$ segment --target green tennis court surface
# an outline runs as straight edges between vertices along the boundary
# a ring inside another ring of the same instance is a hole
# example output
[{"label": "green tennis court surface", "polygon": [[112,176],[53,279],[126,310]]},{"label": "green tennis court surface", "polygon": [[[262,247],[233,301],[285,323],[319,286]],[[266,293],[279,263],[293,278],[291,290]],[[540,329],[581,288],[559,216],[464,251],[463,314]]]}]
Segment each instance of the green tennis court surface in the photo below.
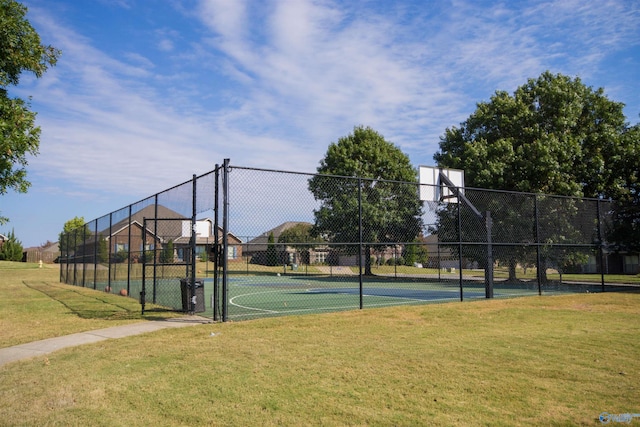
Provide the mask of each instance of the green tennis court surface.
[{"label": "green tennis court surface", "polygon": [[[227,319],[238,320],[295,314],[317,313],[358,309],[360,305],[360,283],[357,276],[265,275],[235,275],[228,278],[227,307]],[[363,308],[456,301],[461,301],[461,288],[458,281],[438,280],[434,278],[412,277],[367,276],[362,279],[362,304]],[[185,309],[179,278],[157,278],[155,286],[151,280],[146,282],[146,301],[177,310]],[[494,298],[505,298],[539,294],[534,282],[509,283],[497,280],[494,284]],[[483,280],[463,280],[462,293],[463,300],[484,299],[486,294]],[[214,289],[213,278],[197,279],[203,283],[204,310],[197,313],[213,319],[213,299]],[[598,291],[594,284],[578,291],[577,286],[564,285],[542,288],[543,293],[549,292],[558,293],[571,292]],[[131,280],[129,286],[129,296],[138,299],[142,286],[141,280]],[[125,281],[112,282],[112,292],[116,293],[127,286]],[[222,299],[222,285],[218,284],[219,295]],[[219,301],[218,315],[222,313],[222,305]]]},{"label": "green tennis court surface", "polygon": [[[315,313],[356,309],[360,307],[360,283],[357,277],[295,276],[241,276],[230,278],[228,284],[228,318],[232,320],[291,314]],[[397,305],[420,304],[431,302],[460,301],[460,285],[449,283],[416,279],[403,280],[386,277],[371,278],[367,277],[362,284],[362,303],[365,308]],[[463,286],[464,299],[485,298],[484,283],[470,283]],[[496,290],[494,297],[509,297],[536,294],[537,290],[522,287]],[[213,292],[213,280],[205,280],[205,298],[207,298],[207,313],[212,312],[210,305],[210,296]]]}]

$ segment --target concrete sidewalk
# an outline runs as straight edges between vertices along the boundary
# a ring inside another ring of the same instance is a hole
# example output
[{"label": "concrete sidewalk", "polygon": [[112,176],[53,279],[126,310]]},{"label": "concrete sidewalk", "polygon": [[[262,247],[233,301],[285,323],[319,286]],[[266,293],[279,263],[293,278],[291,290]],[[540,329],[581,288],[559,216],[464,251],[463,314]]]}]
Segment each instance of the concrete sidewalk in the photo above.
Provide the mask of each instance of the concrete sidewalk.
[{"label": "concrete sidewalk", "polygon": [[0,367],[8,363],[16,361],[44,355],[51,353],[64,348],[72,347],[106,340],[126,337],[155,331],[168,328],[177,328],[201,324],[210,323],[212,320],[197,316],[186,316],[182,317],[160,321],[153,321],[141,322],[101,329],[77,333],[69,335],[37,341],[0,349]]}]

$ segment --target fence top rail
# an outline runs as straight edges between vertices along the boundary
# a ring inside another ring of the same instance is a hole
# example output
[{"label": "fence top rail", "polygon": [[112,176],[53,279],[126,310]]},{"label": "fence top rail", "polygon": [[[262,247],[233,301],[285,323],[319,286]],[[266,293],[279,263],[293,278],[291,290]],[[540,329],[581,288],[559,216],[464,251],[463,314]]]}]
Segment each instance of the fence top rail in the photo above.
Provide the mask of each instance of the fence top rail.
[{"label": "fence top rail", "polygon": [[[381,181],[393,183],[426,185],[434,185],[415,182],[391,180],[387,180],[383,178],[376,178],[326,174],[320,174],[316,172],[307,172],[275,169],[251,167],[235,165],[230,165],[229,170],[236,169],[252,171],[298,175],[313,176],[320,176],[329,178],[346,179],[354,180],[359,179],[370,181]],[[516,194],[529,196],[542,197],[573,199],[588,201],[612,202],[612,199],[598,198],[594,197],[572,196],[518,191],[508,190],[491,189],[465,186],[464,190],[476,191],[490,193]]]},{"label": "fence top rail", "polygon": [[377,178],[353,176],[340,175],[324,174],[320,174],[316,172],[308,172],[292,171],[250,167],[236,166],[230,166],[230,169],[235,169],[253,171],[275,173],[279,173],[295,175],[312,176],[318,176],[328,178],[332,178],[348,180],[378,181],[380,181],[391,183],[418,185],[420,184],[417,182],[412,182],[392,180],[381,178]]}]

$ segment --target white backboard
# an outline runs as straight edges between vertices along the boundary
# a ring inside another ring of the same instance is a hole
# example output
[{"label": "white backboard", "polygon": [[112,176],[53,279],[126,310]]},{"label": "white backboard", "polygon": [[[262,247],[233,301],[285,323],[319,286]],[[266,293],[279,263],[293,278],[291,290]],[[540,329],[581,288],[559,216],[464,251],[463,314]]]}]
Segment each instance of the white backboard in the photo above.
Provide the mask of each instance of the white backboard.
[{"label": "white backboard", "polygon": [[453,192],[445,185],[441,182],[440,175],[441,171],[455,186],[459,188],[464,195],[464,171],[462,170],[441,168],[428,166],[419,166],[419,180],[420,184],[425,184],[420,186],[420,200],[427,201],[445,201],[453,203],[457,203],[457,198],[453,196]]},{"label": "white backboard", "polygon": [[[211,225],[210,221],[206,220],[196,220],[196,236],[207,237],[213,235],[210,233],[211,229]],[[192,231],[191,220],[182,220],[182,237],[190,237]]]}]

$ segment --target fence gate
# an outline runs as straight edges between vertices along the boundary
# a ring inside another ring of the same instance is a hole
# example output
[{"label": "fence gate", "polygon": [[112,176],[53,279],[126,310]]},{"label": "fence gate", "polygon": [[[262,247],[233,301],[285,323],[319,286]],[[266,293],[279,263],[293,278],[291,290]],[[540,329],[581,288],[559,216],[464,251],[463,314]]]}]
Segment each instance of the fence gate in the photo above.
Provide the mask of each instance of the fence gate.
[{"label": "fence gate", "polygon": [[192,313],[199,311],[204,311],[203,283],[198,283],[195,277],[195,247],[193,239],[193,230],[192,219],[182,217],[180,218],[145,218],[141,231],[143,252],[140,257],[142,264],[142,288],[140,299],[143,315],[145,310],[145,303],[149,302],[180,311]]}]

